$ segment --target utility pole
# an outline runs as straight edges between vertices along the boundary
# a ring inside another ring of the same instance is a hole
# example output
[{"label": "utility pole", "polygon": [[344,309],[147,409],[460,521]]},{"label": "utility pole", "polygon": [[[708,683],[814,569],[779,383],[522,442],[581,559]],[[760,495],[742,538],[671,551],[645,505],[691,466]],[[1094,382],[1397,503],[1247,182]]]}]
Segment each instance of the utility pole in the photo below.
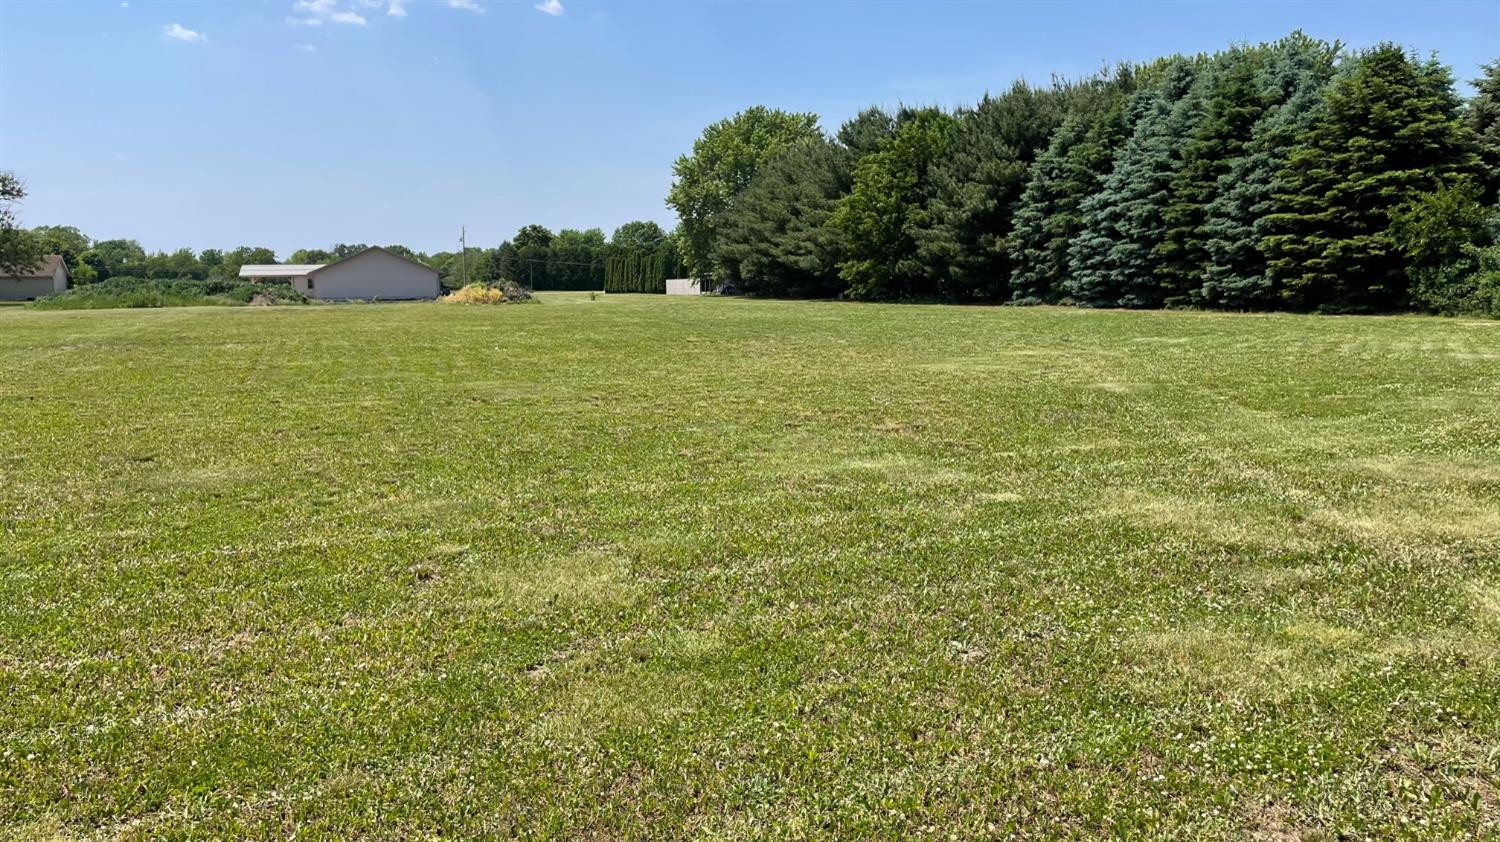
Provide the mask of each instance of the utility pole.
[{"label": "utility pole", "polygon": [[461,228],[461,240],[460,238],[462,259],[463,285],[466,286],[469,284],[469,277],[467,267],[466,229],[465,226]]}]

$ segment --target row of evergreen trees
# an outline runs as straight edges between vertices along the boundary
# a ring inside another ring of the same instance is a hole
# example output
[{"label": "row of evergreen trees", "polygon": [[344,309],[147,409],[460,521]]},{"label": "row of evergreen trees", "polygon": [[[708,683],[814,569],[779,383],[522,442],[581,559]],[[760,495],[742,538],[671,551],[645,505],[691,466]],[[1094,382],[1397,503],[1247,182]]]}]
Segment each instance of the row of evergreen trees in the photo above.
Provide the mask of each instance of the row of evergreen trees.
[{"label": "row of evergreen trees", "polygon": [[664,246],[648,250],[638,250],[612,255],[605,258],[603,284],[604,291],[612,293],[648,293],[665,294],[666,280],[670,277],[676,277],[679,269],[675,248]]},{"label": "row of evergreen trees", "polygon": [[1355,54],[1297,32],[1277,42],[1124,67],[1083,80],[1036,87],[1023,82],[956,113],[934,108],[868,109],[827,138],[812,117],[755,108],[708,128],[691,155],[680,159],[669,203],[680,211],[687,263],[696,274],[756,295],[1072,303],[1089,306],[1385,311],[1410,307],[1440,311],[1500,309],[1493,211],[1500,178],[1500,63],[1487,65],[1475,99],[1465,104],[1447,67],[1387,43]]}]

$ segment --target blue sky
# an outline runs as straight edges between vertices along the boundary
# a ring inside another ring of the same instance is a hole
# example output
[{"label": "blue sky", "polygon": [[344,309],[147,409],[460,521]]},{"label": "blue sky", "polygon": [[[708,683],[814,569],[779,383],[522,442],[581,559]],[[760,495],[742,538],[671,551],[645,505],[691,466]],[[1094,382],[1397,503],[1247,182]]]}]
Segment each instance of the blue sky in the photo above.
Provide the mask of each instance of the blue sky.
[{"label": "blue sky", "polygon": [[0,166],[22,175],[32,193],[21,208],[23,224],[73,224],[96,238],[134,237],[150,250],[268,245],[279,253],[342,242],[396,243],[430,251],[454,248],[460,225],[467,225],[471,244],[493,246],[524,224],[606,229],[635,218],[674,222],[663,202],[674,162],[706,124],[755,103],[819,113],[828,131],[869,103],[967,103],[1016,79],[1085,74],[1107,63],[1275,39],[1296,28],[1359,48],[1387,39],[1438,56],[1466,80],[1500,53],[1500,2],[1023,3],[679,2],[600,3],[581,0],[271,0],[251,3],[2,0],[0,18]]}]

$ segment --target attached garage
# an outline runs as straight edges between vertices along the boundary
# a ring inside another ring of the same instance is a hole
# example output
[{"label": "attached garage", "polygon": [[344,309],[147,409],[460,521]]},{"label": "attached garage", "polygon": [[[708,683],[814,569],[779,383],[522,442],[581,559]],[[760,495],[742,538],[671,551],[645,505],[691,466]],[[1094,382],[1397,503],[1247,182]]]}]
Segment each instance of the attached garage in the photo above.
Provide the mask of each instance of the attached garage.
[{"label": "attached garage", "polygon": [[241,268],[240,276],[254,280],[287,283],[312,298],[332,300],[403,300],[432,299],[440,294],[439,274],[437,270],[379,247],[372,247],[344,259],[327,265],[248,265]]},{"label": "attached garage", "polygon": [[12,301],[29,300],[66,291],[70,278],[70,274],[61,255],[46,255],[36,267],[13,275],[0,275],[0,300]]}]

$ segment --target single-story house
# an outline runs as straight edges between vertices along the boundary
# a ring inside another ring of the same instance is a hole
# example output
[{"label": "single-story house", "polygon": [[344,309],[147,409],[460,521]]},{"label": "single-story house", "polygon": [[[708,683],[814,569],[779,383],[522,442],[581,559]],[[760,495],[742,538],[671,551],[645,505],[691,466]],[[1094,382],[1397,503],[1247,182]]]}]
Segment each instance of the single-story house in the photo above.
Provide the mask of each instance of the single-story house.
[{"label": "single-story house", "polygon": [[9,301],[28,300],[65,291],[71,278],[65,262],[61,255],[45,255],[39,264],[32,268],[15,274],[0,274],[0,299]]},{"label": "single-story house", "polygon": [[254,264],[241,266],[239,277],[261,282],[286,283],[311,298],[335,300],[368,299],[395,300],[430,299],[440,295],[439,272],[435,269],[380,247],[370,247],[356,254],[329,264]]},{"label": "single-story house", "polygon": [[666,279],[665,284],[665,291],[667,295],[700,295],[701,291],[699,280],[695,278],[682,278],[680,279]]}]

